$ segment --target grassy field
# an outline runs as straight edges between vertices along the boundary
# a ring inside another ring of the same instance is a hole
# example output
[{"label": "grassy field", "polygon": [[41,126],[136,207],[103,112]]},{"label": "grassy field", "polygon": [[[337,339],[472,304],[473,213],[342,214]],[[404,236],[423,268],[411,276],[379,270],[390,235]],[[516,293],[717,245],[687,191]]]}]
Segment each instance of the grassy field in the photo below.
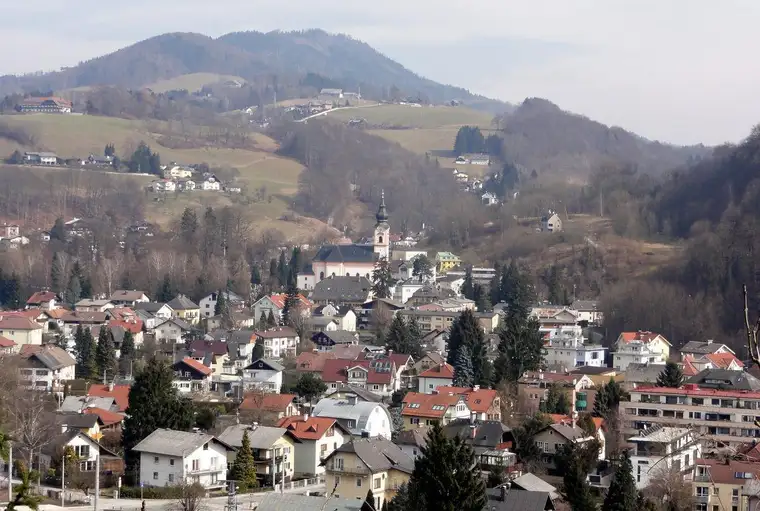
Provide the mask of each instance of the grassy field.
[{"label": "grassy field", "polygon": [[215,74],[213,73],[194,73],[190,74],[182,75],[169,79],[162,80],[145,86],[158,94],[172,90],[180,90],[184,89],[191,93],[198,91],[207,85],[211,85],[230,80],[236,80],[241,83],[245,83],[245,80],[236,76]]},{"label": "grassy field", "polygon": [[393,104],[357,109],[336,110],[327,116],[339,120],[346,121],[357,118],[364,118],[369,124],[376,125],[401,126],[411,128],[419,128],[426,129],[446,127],[458,127],[464,125],[474,125],[489,128],[493,115],[459,107],[435,106],[414,107],[407,105],[397,105]]}]

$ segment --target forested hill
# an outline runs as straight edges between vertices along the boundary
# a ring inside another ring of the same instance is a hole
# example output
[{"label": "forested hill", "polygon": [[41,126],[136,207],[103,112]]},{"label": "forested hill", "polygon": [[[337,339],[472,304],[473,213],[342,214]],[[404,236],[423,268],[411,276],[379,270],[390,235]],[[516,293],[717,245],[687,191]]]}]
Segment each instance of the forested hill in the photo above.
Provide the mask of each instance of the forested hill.
[{"label": "forested hill", "polygon": [[311,73],[333,80],[339,86],[348,90],[357,90],[361,85],[362,93],[379,95],[395,86],[405,95],[425,97],[434,103],[457,99],[494,112],[504,112],[510,105],[471,94],[462,88],[442,84],[423,78],[375,50],[367,44],[344,35],[331,35],[319,29],[297,32],[241,32],[228,34],[216,39],[195,33],[172,33],[160,35],[140,42],[112,53],[57,72],[33,75],[0,77],[0,94],[39,90],[61,90],[85,86],[106,85],[134,88],[142,87],[160,80],[191,73],[207,72],[238,76],[247,79],[268,75],[304,76]]},{"label": "forested hill", "polygon": [[506,157],[530,169],[554,171],[561,167],[563,174],[583,176],[612,161],[635,166],[639,171],[657,173],[673,169],[683,165],[696,162],[710,153],[710,149],[703,146],[680,147],[648,140],[618,127],[610,127],[583,116],[561,110],[558,106],[544,99],[528,98],[511,113],[502,117],[500,121],[504,140],[504,150]]}]

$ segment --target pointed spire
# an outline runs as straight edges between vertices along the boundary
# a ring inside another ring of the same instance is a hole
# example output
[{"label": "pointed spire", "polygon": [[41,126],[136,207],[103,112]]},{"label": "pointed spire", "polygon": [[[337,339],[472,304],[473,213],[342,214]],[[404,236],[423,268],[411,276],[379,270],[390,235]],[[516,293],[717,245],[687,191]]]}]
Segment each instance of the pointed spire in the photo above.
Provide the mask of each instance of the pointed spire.
[{"label": "pointed spire", "polygon": [[381,192],[381,201],[376,217],[378,224],[381,223],[387,222],[388,218],[386,207],[384,193],[384,189]]}]

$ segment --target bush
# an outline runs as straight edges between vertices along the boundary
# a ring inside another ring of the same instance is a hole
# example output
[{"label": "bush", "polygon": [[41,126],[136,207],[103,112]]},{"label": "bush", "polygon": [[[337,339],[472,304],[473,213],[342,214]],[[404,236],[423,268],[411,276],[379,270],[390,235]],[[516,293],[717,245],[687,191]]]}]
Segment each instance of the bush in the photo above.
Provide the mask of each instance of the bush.
[{"label": "bush", "polygon": [[[174,486],[172,487],[146,487],[142,489],[142,498],[147,499],[176,499],[180,497],[182,491],[180,487]],[[134,487],[122,486],[120,493],[120,498],[128,498],[137,499],[141,498],[141,487]]]}]

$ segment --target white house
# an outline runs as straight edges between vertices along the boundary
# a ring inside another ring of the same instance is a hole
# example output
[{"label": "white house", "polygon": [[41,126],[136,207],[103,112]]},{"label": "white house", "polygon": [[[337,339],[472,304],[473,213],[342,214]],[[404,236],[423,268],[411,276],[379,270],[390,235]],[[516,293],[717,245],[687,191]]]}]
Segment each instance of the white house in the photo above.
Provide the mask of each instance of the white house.
[{"label": "white house", "polygon": [[164,321],[156,326],[154,329],[154,333],[156,341],[161,342],[179,343],[183,342],[183,336],[192,330],[192,326],[180,319],[176,318],[172,318]]},{"label": "white house", "polygon": [[182,483],[198,483],[207,488],[221,486],[226,479],[227,467],[227,454],[232,450],[230,446],[205,433],[157,429],[135,446],[132,450],[140,453],[140,484],[147,486],[170,486]]},{"label": "white house", "polygon": [[150,301],[149,297],[143,292],[138,290],[116,290],[108,299],[116,306],[126,306],[133,307],[138,303]]},{"label": "white house", "polygon": [[51,467],[60,455],[67,448],[71,448],[79,461],[79,469],[83,472],[94,472],[96,468],[96,457],[100,454],[101,462],[101,471],[106,464],[106,460],[118,460],[119,456],[105,448],[92,438],[77,428],[73,428],[65,431],[56,437],[49,443],[42,447],[39,460],[40,464],[44,467]]},{"label": "white house", "polygon": [[636,332],[622,332],[614,344],[613,363],[613,367],[617,370],[624,371],[630,363],[649,364],[664,364],[668,359],[671,344],[661,335],[653,332],[638,331]]},{"label": "white house", "polygon": [[204,180],[201,184],[201,190],[206,191],[219,191],[221,188],[221,184],[215,177],[211,176]]},{"label": "white house", "polygon": [[541,222],[541,227],[542,231],[553,232],[558,232],[562,231],[562,221],[558,214],[553,212],[549,212],[547,216],[542,217]]},{"label": "white house", "polygon": [[43,310],[51,310],[59,308],[61,300],[57,294],[51,291],[37,291],[27,300],[25,308],[39,308]]},{"label": "white house", "polygon": [[582,334],[582,328],[576,324],[572,326],[564,326],[548,329],[541,329],[545,336],[545,344],[544,349],[545,361],[548,367],[555,370],[568,371],[574,368],[583,366],[602,367],[604,364],[606,348],[599,345],[588,344]]},{"label": "white house", "polygon": [[21,379],[27,381],[27,386],[36,390],[51,392],[62,392],[65,382],[75,379],[75,367],[76,361],[65,350],[53,345],[40,346],[36,345],[24,345],[21,351],[22,361],[20,365],[19,372]]},{"label": "white house", "polygon": [[577,318],[579,322],[584,321],[592,325],[598,325],[602,323],[603,319],[603,314],[600,309],[599,302],[594,300],[576,300],[571,304],[571,309],[577,312]]},{"label": "white house", "polygon": [[192,177],[193,172],[191,168],[181,165],[171,164],[165,168],[164,173],[165,178],[179,179],[183,179]]},{"label": "white house", "polygon": [[416,279],[411,279],[397,284],[394,288],[393,300],[399,303],[404,304],[408,302],[415,293],[424,287],[426,283]]},{"label": "white house", "polygon": [[481,200],[483,204],[488,206],[499,205],[500,201],[498,197],[494,193],[490,192],[486,192],[481,195]]},{"label": "white house", "polygon": [[289,327],[279,327],[269,330],[256,332],[257,340],[263,343],[265,352],[265,357],[278,358],[288,356],[295,356],[297,347],[300,341],[300,339],[296,331]]},{"label": "white house", "polygon": [[[201,314],[204,317],[210,317],[215,315],[215,310],[218,299],[218,292],[214,292],[201,299],[199,303]],[[236,309],[243,305],[245,301],[243,298],[231,291],[225,290],[223,293],[231,309]]]},{"label": "white house", "polygon": [[385,406],[379,403],[367,401],[358,401],[355,395],[349,395],[345,400],[323,399],[316,404],[312,411],[314,417],[326,417],[335,419],[354,436],[361,436],[365,433],[371,437],[381,437],[391,439],[392,420],[389,412]]},{"label": "white house", "polygon": [[300,443],[295,443],[295,477],[314,477],[325,472],[324,466],[319,465],[328,456],[350,438],[351,434],[335,418],[321,417],[313,417],[306,414],[297,416],[285,417],[279,421],[278,427],[287,429]]},{"label": "white house", "polygon": [[669,427],[656,425],[639,431],[638,436],[629,438],[628,442],[637,446],[631,456],[631,462],[638,489],[645,489],[649,484],[651,479],[656,479],[669,468],[682,472],[694,466],[698,459],[702,457],[702,444],[690,428]]},{"label": "white house", "polygon": [[162,192],[172,192],[176,191],[176,182],[168,179],[161,180],[156,180],[151,184],[153,191],[157,193]]},{"label": "white house", "polygon": [[243,369],[243,382],[246,387],[255,387],[270,392],[279,393],[282,385],[283,373],[284,367],[275,361],[267,359],[258,359]]},{"label": "white house", "polygon": [[104,312],[109,309],[116,307],[110,300],[102,299],[104,300],[82,299],[75,304],[75,311],[92,312]]},{"label": "white house", "polygon": [[427,394],[432,394],[434,390],[441,386],[452,386],[453,382],[454,370],[453,366],[447,363],[440,363],[420,373],[418,380],[418,391]]},{"label": "white house", "polygon": [[201,392],[208,391],[210,387],[213,372],[211,368],[196,360],[190,357],[186,357],[172,365],[175,376],[173,383],[180,393]]}]

